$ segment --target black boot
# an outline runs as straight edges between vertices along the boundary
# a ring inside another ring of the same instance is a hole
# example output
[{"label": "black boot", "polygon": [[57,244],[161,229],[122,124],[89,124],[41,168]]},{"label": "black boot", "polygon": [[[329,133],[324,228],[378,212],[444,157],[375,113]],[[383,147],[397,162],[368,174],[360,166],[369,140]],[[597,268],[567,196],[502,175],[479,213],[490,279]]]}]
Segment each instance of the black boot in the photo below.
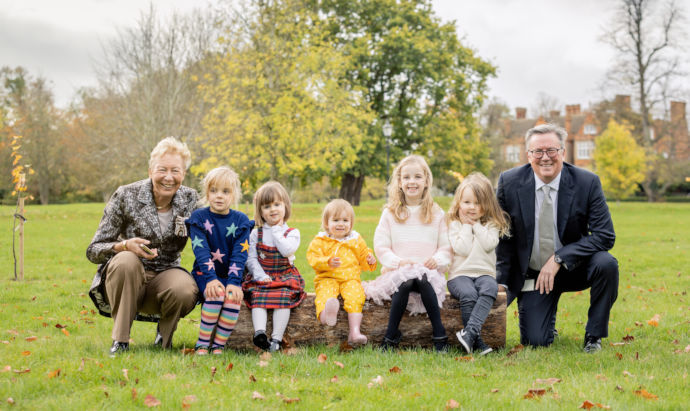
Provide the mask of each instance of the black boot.
[{"label": "black boot", "polygon": [[402,338],[402,333],[398,330],[397,330],[394,338],[392,339],[389,338],[384,336],[384,338],[382,342],[380,347],[382,351],[392,350],[398,347],[399,344]]},{"label": "black boot", "polygon": [[432,337],[433,342],[434,346],[434,350],[437,352],[442,353],[448,352],[448,336],[443,336],[441,337]]}]

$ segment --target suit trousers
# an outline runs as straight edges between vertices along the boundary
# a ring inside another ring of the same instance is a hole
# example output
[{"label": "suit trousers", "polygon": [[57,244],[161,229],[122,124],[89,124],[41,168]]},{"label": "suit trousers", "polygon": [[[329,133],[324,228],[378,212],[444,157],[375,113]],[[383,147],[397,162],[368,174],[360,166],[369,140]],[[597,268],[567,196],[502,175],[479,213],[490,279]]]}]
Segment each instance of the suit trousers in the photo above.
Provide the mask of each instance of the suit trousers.
[{"label": "suit trousers", "polygon": [[112,334],[113,341],[128,342],[130,338],[130,330],[137,312],[162,315],[159,322],[159,330],[163,339],[162,344],[163,348],[170,348],[172,344],[172,336],[179,320],[193,310],[197,301],[198,288],[193,278],[184,270],[177,268],[169,269],[161,272],[145,271],[142,263],[136,255],[128,250],[116,254],[109,262],[107,267],[105,285],[107,297],[112,309],[112,316],[114,323]]},{"label": "suit trousers", "polygon": [[[611,309],[617,297],[619,278],[618,262],[611,254],[605,251],[596,253],[588,260],[571,271],[561,268],[555,278],[553,292],[540,294],[538,290],[517,293],[521,343],[525,345],[540,346],[549,346],[553,341],[553,336],[557,307],[560,297],[563,292],[579,291],[590,288],[590,306],[588,312],[588,320],[585,331],[590,335],[603,338],[608,337],[608,324]],[[509,302],[513,299],[509,297]]]}]

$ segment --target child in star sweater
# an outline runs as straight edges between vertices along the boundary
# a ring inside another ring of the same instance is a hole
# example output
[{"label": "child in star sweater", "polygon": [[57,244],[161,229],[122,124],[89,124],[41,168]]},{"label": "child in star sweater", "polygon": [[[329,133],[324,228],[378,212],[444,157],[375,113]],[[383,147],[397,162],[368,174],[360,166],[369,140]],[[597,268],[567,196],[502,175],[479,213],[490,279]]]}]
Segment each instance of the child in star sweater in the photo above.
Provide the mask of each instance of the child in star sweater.
[{"label": "child in star sweater", "polygon": [[241,187],[238,175],[229,167],[220,167],[210,171],[203,180],[202,197],[209,206],[194,211],[186,222],[192,242],[192,247],[195,257],[192,273],[199,290],[199,298],[202,304],[199,336],[195,348],[197,355],[206,355],[210,351],[214,354],[221,354],[230,335],[236,324],[243,296],[241,285],[248,247],[248,237],[253,224],[244,213],[230,209],[241,197]]},{"label": "child in star sweater", "polygon": [[376,270],[376,260],[371,249],[369,249],[360,234],[353,230],[354,218],[354,210],[347,200],[337,199],[328,203],[324,209],[322,219],[322,230],[310,243],[307,253],[307,260],[315,271],[315,303],[317,316],[322,324],[332,326],[336,324],[339,307],[338,296],[341,295],[343,299],[343,307],[348,314],[349,333],[348,342],[352,345],[367,344],[367,337],[361,333],[360,328],[362,321],[362,310],[366,297],[361,283],[360,274],[362,270],[371,271]]}]

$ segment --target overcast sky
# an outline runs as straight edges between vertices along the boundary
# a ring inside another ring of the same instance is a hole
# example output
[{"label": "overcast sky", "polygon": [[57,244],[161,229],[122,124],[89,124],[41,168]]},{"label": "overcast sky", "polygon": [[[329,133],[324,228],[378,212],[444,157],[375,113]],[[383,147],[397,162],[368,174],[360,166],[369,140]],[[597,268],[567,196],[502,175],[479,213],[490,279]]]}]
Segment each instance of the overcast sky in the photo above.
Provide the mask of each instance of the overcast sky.
[{"label": "overcast sky", "polygon": [[[560,104],[580,104],[584,107],[605,97],[600,86],[613,55],[611,50],[597,39],[610,20],[616,0],[433,0],[435,11],[445,21],[454,20],[464,44],[476,50],[477,54],[498,67],[498,76],[490,82],[489,95],[498,98],[513,108],[517,106],[535,107],[538,93],[545,93],[556,98]],[[33,75],[40,75],[52,83],[58,105],[66,107],[79,87],[95,85],[93,61],[102,55],[101,46],[115,35],[117,29],[134,25],[142,10],[148,8],[149,1],[138,0],[0,0],[0,66],[24,66]],[[159,14],[164,17],[175,11],[187,11],[210,0],[152,0]],[[690,0],[679,0],[690,14]]]}]

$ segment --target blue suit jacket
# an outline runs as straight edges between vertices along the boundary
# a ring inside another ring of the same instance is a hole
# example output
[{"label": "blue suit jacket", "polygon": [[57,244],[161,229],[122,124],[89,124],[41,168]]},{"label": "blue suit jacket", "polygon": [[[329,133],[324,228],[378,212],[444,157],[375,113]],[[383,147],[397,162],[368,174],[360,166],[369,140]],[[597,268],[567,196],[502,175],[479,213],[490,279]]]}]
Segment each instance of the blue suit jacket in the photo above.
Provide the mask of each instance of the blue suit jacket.
[{"label": "blue suit jacket", "polygon": [[[599,178],[588,171],[564,162],[558,193],[557,231],[563,247],[555,252],[562,258],[564,269],[571,271],[586,261],[596,252],[611,250],[615,241],[615,234],[609,210],[607,206]],[[523,287],[533,245],[535,222],[535,186],[534,173],[529,163],[501,173],[498,184],[497,195],[500,206],[509,214],[511,221],[511,237],[501,239],[497,248],[497,283],[506,285],[510,291],[517,294]]]}]

